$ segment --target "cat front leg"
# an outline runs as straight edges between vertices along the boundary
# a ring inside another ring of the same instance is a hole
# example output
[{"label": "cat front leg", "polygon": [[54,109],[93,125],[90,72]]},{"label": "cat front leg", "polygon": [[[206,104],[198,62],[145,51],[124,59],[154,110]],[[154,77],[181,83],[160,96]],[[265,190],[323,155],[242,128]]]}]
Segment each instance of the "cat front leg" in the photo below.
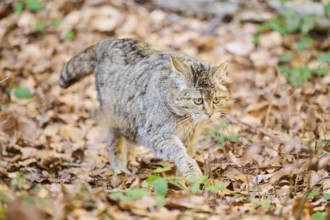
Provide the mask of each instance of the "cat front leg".
[{"label": "cat front leg", "polygon": [[158,157],[169,160],[174,162],[179,172],[183,174],[187,178],[191,180],[195,180],[202,176],[202,173],[196,161],[188,156],[187,151],[179,137],[175,135],[171,134],[167,134],[163,135],[157,135],[152,138],[150,142],[150,146],[153,151]]}]

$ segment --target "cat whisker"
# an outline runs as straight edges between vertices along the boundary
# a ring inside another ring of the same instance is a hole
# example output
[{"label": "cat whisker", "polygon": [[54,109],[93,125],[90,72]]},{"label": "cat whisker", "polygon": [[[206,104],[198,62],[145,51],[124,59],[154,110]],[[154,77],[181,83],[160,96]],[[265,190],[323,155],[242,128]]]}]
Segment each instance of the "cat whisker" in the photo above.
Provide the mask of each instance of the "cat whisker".
[{"label": "cat whisker", "polygon": [[238,98],[231,98],[228,100],[235,101],[241,101],[243,99],[240,97],[236,97]]},{"label": "cat whisker", "polygon": [[183,118],[179,120],[181,121],[178,121],[177,125],[180,126],[191,120],[190,116],[186,116]]}]

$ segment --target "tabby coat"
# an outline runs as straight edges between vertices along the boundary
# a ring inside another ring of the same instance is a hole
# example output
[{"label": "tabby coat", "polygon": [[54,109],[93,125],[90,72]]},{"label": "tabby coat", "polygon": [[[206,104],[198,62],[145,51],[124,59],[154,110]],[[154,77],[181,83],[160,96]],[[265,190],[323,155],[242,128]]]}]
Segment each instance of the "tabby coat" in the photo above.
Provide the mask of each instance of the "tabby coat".
[{"label": "tabby coat", "polygon": [[[202,173],[196,161],[189,156],[193,154],[200,130],[204,123],[212,117],[219,117],[223,105],[228,97],[228,92],[222,81],[227,65],[223,64],[218,67],[212,67],[195,58],[179,53],[157,51],[144,42],[134,39],[110,39],[98,43],[86,49],[71,59],[66,65],[61,75],[59,85],[65,89],[85,76],[95,71],[97,92],[100,104],[102,123],[108,133],[107,139],[110,150],[110,163],[115,172],[127,172],[127,157],[133,157],[134,145],[142,145],[152,150],[158,157],[173,161],[181,173],[186,177],[192,179],[200,177]],[[125,147],[129,147],[128,155]]]}]

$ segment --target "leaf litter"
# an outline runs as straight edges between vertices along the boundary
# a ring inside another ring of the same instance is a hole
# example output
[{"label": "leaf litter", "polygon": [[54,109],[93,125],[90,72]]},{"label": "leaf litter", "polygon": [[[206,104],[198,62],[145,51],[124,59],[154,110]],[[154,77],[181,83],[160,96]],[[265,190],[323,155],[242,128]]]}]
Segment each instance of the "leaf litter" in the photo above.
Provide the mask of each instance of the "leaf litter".
[{"label": "leaf litter", "polygon": [[[289,219],[299,215],[304,219],[329,219],[330,169],[330,98],[328,55],[329,39],[304,40],[301,33],[284,35],[274,30],[260,31],[257,22],[270,22],[275,15],[269,8],[264,12],[266,16],[258,16],[258,21],[233,15],[233,21],[210,27],[211,20],[175,14],[168,9],[163,9],[148,1],[118,1],[82,0],[70,1],[21,1],[23,6],[12,3],[0,4],[0,57],[0,159],[0,219],[61,219],[65,218],[90,219],[219,219],[275,219],[279,217]],[[93,77],[86,78],[67,90],[61,90],[58,85],[59,74],[68,59],[89,45],[108,37],[135,37],[140,38],[161,49],[181,51],[216,65],[231,59],[232,66],[227,81],[231,96],[222,122],[212,122],[197,149],[196,159],[208,178],[189,184],[178,177],[172,163],[157,159],[146,149],[138,148],[138,165],[132,168],[132,173],[115,175],[109,167],[107,148],[103,143],[97,123],[98,106]],[[309,68],[327,67],[324,77],[312,73]],[[287,67],[286,75],[281,73],[281,64]],[[297,73],[306,75],[308,81],[303,81]],[[249,8],[249,13],[256,13]]]}]

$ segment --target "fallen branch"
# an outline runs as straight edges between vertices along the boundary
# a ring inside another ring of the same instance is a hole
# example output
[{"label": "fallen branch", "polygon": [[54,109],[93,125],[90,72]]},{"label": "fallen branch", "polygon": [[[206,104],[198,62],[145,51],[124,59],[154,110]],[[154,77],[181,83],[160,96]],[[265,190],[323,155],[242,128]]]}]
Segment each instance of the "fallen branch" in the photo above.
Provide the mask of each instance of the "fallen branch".
[{"label": "fallen branch", "polygon": [[256,127],[245,122],[239,120],[230,115],[226,114],[225,115],[226,117],[231,123],[236,124],[241,124],[254,130],[255,131],[259,132],[273,139],[274,140],[275,140],[279,143],[283,143],[283,141],[279,138],[272,134],[271,134],[268,132],[263,128]]}]

